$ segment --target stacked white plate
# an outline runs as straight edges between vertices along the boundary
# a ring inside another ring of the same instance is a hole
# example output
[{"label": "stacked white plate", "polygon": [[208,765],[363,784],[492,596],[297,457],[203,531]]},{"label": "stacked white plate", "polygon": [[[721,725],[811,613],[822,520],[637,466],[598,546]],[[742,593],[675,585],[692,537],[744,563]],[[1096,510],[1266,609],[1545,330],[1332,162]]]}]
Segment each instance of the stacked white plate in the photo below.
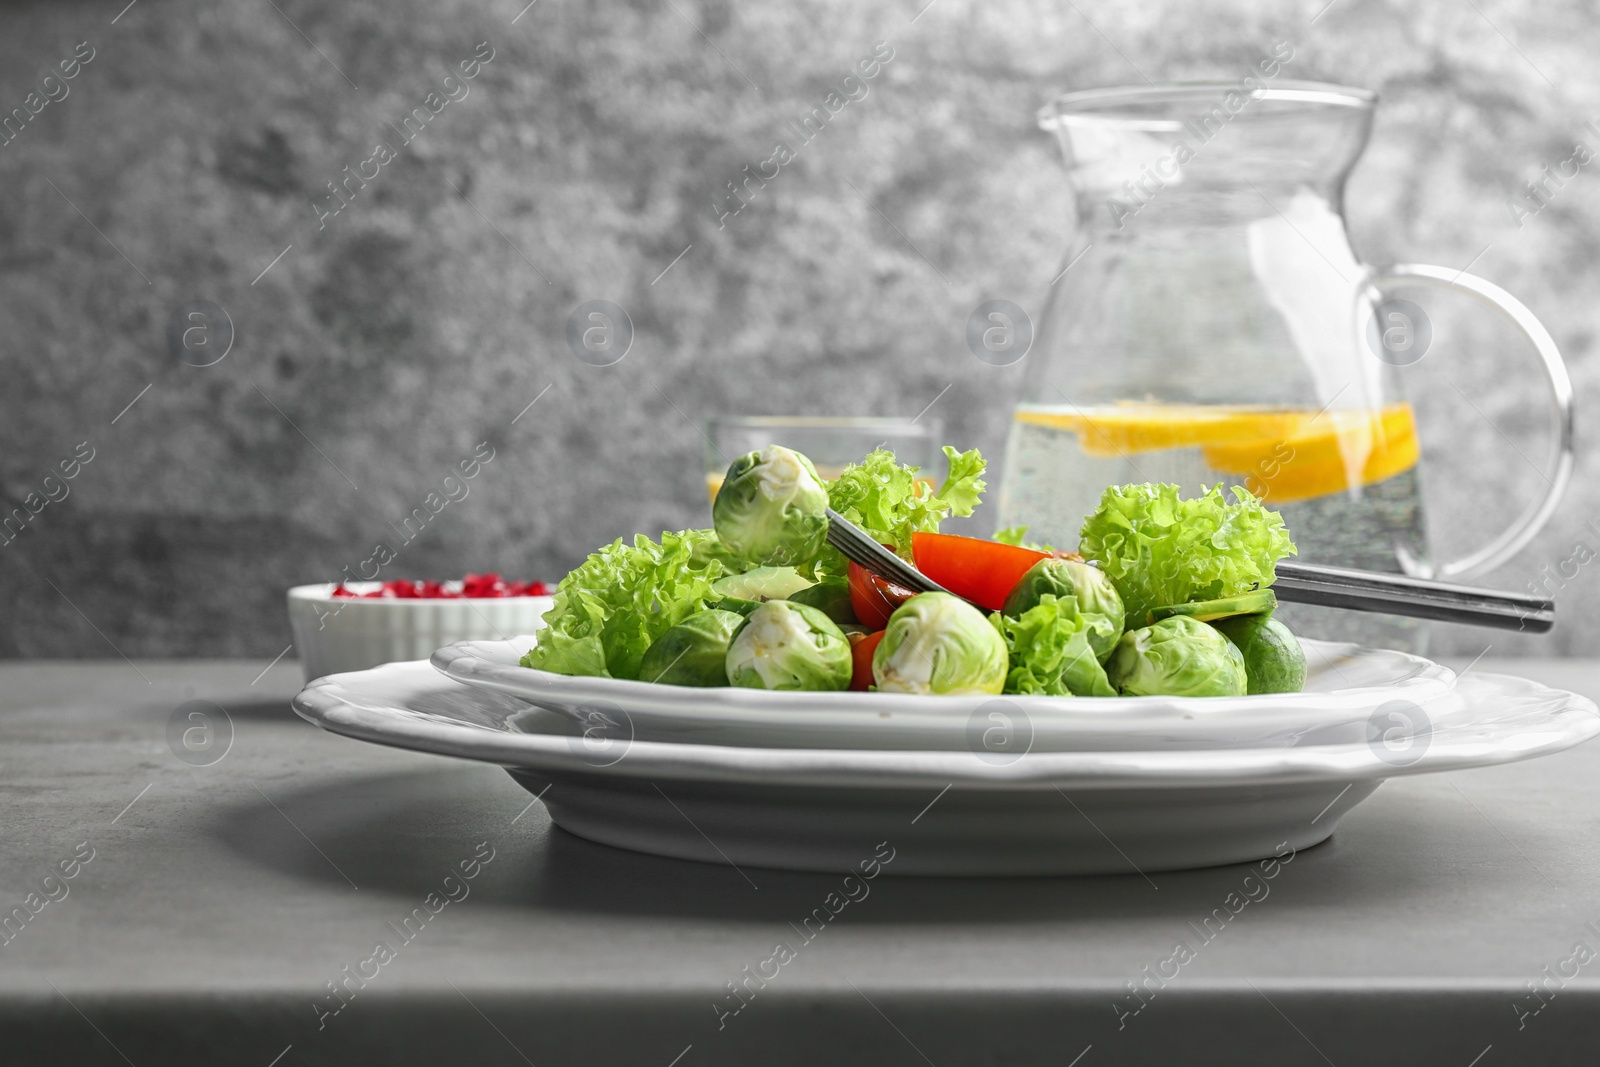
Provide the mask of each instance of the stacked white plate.
[{"label": "stacked white plate", "polygon": [[326,729],[363,740],[499,764],[544,802],[556,824],[587,839],[656,854],[728,864],[845,872],[893,848],[892,874],[974,875],[1129,873],[1250,861],[1309,847],[1332,835],[1341,817],[1389,777],[1511,762],[1560,751],[1600,733],[1600,712],[1588,699],[1509,676],[1472,672],[1464,677],[1410,654],[1305,640],[1310,667],[1304,693],[1233,698],[924,697],[873,693],[798,693],[674,687],[611,679],[568,677],[521,667],[517,661],[538,639],[531,635],[504,641],[468,641],[442,648],[431,659],[318,678],[295,698],[296,711]]}]

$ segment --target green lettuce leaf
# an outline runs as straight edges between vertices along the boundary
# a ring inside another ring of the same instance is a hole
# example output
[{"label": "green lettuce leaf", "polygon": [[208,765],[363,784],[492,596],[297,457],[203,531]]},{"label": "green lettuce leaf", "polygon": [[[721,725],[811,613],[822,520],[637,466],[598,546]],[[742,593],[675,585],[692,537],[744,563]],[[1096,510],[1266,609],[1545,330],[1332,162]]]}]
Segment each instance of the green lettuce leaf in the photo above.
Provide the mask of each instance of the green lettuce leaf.
[{"label": "green lettuce leaf", "polygon": [[1001,543],[1047,553],[1053,553],[1057,550],[1052,545],[1028,541],[1026,536],[1029,529],[1028,525],[1018,525],[999,529],[989,539]]},{"label": "green lettuce leaf", "polygon": [[1151,607],[1236,595],[1274,582],[1276,561],[1297,552],[1279,514],[1263,507],[1258,499],[1241,487],[1232,487],[1233,503],[1225,499],[1219,482],[1196,499],[1181,499],[1178,485],[1147,483],[1107,488],[1098,509],[1083,522],[1079,551],[1107,573],[1124,601],[1128,629],[1144,626]]},{"label": "green lettuce leaf", "polygon": [[[947,445],[943,450],[948,462],[948,476],[936,491],[929,493],[926,483],[916,480],[918,467],[900,464],[893,453],[879,448],[858,464],[850,465],[828,485],[830,507],[880,542],[889,545],[906,560],[911,559],[911,536],[917,532],[936,532],[944,517],[970,515],[978,504],[986,485],[982,477],[987,465],[977,449],[962,453]],[[819,576],[845,574],[846,562],[837,550],[827,547],[815,567]]]},{"label": "green lettuce leaf", "polygon": [[982,478],[986,468],[986,462],[976,448],[960,454],[951,446],[943,446],[943,452],[947,459],[947,477],[933,498],[933,503],[938,506],[929,510],[939,512],[933,519],[932,531],[936,531],[939,520],[948,515],[970,516],[979,504],[986,486]]},{"label": "green lettuce leaf", "polygon": [[1006,642],[1009,658],[1009,669],[1004,692],[1009,694],[1044,695],[1116,696],[1088,641],[1088,622],[1081,613],[1075,597],[1060,597],[1045,593],[1038,604],[1014,618],[992,613],[989,620]]},{"label": "green lettuce leaf", "polygon": [[996,530],[990,539],[998,542],[1014,546],[1023,546],[1029,527],[1025,525],[1016,525]]},{"label": "green lettuce leaf", "polygon": [[681,533],[663,533],[659,544],[640,534],[628,546],[620,539],[594,553],[559,583],[536,646],[522,657],[521,665],[563,674],[637,679],[641,658],[654,641],[673,626],[717,600],[709,588],[714,580],[735,571],[712,530],[692,530]]}]

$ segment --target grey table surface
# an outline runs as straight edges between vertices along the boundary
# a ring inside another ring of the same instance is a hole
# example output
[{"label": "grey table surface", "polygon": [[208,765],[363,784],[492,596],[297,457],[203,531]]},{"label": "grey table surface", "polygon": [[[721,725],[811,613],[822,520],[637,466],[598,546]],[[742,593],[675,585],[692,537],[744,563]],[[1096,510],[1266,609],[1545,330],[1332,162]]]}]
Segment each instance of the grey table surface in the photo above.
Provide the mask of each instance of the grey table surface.
[{"label": "grey table surface", "polygon": [[[660,859],[591,844],[556,828],[501,769],[360,743],[321,732],[289,712],[299,669],[238,661],[118,662],[0,664],[0,916],[14,915],[0,946],[0,1064],[322,1063],[669,1064],[744,1063],[1018,1064],[1201,1063],[1591,1064],[1600,1052],[1600,745],[1511,766],[1391,781],[1349,815],[1329,843],[1301,853],[1209,943],[1193,932],[1254,870],[1250,865],[1154,875],[1012,880],[882,878],[733,1015],[728,992],[838,886],[839,878]],[[227,755],[207,767],[179,761],[167,737],[176,709],[193,699],[226,707],[235,733]],[[1600,697],[1600,661],[1483,661],[1474,670],[1503,670]],[[1134,1015],[1128,985],[1170,956],[1179,939],[1201,947]],[[394,928],[433,893],[449,900],[407,941]],[[377,974],[339,1000],[329,992],[350,967]],[[379,942],[397,946],[391,959],[369,965]],[[459,866],[492,853],[466,881]]]}]

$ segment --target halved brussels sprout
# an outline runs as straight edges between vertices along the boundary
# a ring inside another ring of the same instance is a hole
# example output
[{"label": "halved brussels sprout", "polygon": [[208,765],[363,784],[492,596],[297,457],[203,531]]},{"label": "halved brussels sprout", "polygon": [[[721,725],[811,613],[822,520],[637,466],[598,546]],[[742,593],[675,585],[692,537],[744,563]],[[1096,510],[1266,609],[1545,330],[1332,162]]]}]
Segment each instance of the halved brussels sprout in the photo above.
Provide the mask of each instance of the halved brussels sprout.
[{"label": "halved brussels sprout", "polygon": [[1085,623],[1085,635],[1097,661],[1104,663],[1124,631],[1124,605],[1112,582],[1102,571],[1081,561],[1053,557],[1039,561],[1025,573],[1007,597],[1002,613],[1009,617],[1018,617],[1039,604],[1043,596],[1052,595],[1058,598],[1074,597]]},{"label": "halved brussels sprout", "polygon": [[1124,634],[1106,665],[1108,679],[1123,696],[1237,696],[1247,694],[1247,672],[1241,651],[1214,627],[1185,616],[1174,616]]},{"label": "halved brussels sprout", "polygon": [[712,583],[711,592],[719,598],[711,606],[734,612],[747,617],[763,602],[788,598],[792,594],[809,588],[812,583],[803,577],[792,567],[759,567],[742,573],[723,576]]},{"label": "halved brussels sprout", "polygon": [[759,451],[742,455],[731,464],[713,504],[713,521],[718,538],[733,552],[750,563],[776,566],[804,564],[818,556],[827,534],[827,491],[810,460],[804,455],[776,444]]},{"label": "halved brussels sprout", "polygon": [[1213,622],[1232,617],[1270,614],[1277,607],[1277,598],[1270,589],[1260,589],[1229,597],[1183,603],[1152,608],[1149,613],[1149,621],[1153,622],[1175,615],[1184,615],[1203,622]]},{"label": "halved brussels sprout", "polygon": [[1255,614],[1232,617],[1218,621],[1212,625],[1240,649],[1244,659],[1249,694],[1287,693],[1302,691],[1306,675],[1306,657],[1300,642],[1287,626],[1270,615]]},{"label": "halved brussels sprout", "polygon": [[760,605],[749,617],[727,650],[724,673],[732,686],[778,690],[843,690],[849,686],[853,663],[850,642],[836,624],[817,608],[776,599]]},{"label": "halved brussels sprout", "polygon": [[727,575],[714,581],[710,589],[715,596],[758,602],[786,599],[812,585],[811,581],[803,577],[792,567],[762,566],[742,573]]},{"label": "halved brussels sprout", "polygon": [[873,658],[873,676],[879,691],[925,694],[999,694],[1004,688],[1008,664],[1006,642],[980,611],[954,595],[940,591],[915,595],[893,611]]},{"label": "halved brussels sprout", "polygon": [[848,580],[842,576],[829,576],[816,583],[789,595],[785,599],[817,608],[841,626],[859,623],[852,604]]},{"label": "halved brussels sprout", "polygon": [[741,614],[712,608],[695,613],[669,629],[651,645],[641,659],[639,680],[664,684],[713,687],[729,685],[724,665],[728,649],[745,620]]}]

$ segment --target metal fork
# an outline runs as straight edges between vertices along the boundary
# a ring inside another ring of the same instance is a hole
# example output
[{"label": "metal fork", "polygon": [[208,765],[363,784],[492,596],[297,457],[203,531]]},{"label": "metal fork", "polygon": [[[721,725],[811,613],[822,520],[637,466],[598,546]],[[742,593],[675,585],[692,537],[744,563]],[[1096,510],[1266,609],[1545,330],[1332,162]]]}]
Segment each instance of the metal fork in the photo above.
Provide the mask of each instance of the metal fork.
[{"label": "metal fork", "polygon": [[833,509],[829,507],[826,512],[828,520],[827,541],[849,559],[871,572],[895,584],[917,592],[949,592],[943,586],[924,575],[914,566],[883,546]]},{"label": "metal fork", "polygon": [[[1552,599],[1384,573],[1284,561],[1277,563],[1273,592],[1283,601],[1450,622],[1531,633],[1547,633],[1555,622],[1555,605]],[[827,540],[845,556],[875,574],[914,592],[949,592],[830,508]]]},{"label": "metal fork", "polygon": [[1271,587],[1280,600],[1532,633],[1547,633],[1555,623],[1554,599],[1440,582],[1400,575],[1285,561],[1276,564],[1276,580]]}]

